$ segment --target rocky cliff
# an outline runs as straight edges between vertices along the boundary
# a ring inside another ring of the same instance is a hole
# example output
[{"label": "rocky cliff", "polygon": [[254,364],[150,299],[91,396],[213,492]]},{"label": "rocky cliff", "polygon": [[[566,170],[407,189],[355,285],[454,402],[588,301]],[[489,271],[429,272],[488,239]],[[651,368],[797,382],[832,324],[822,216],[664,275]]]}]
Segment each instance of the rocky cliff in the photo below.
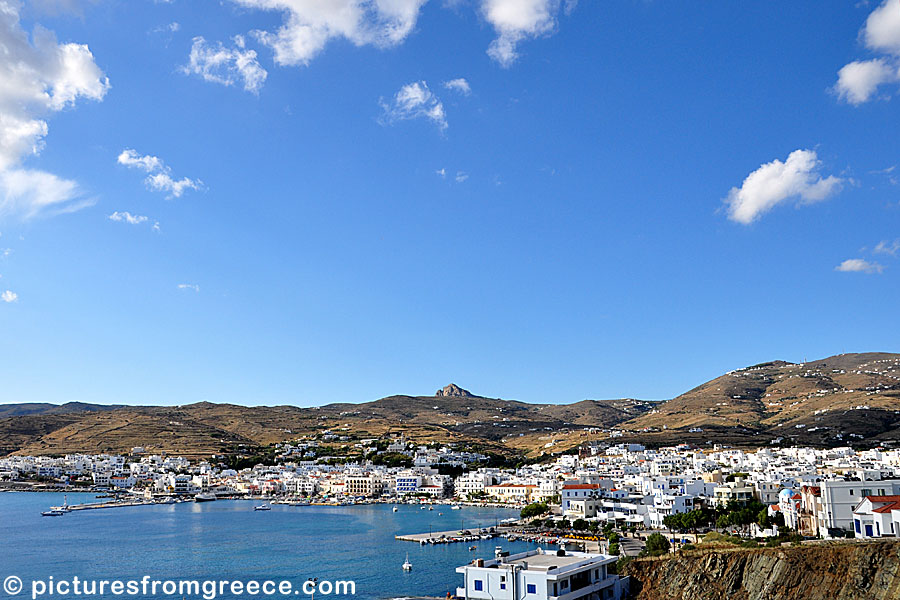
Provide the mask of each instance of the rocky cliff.
[{"label": "rocky cliff", "polygon": [[900,599],[900,541],[877,541],[862,543],[842,543],[807,545],[789,548],[725,551],[692,551],[670,559],[634,561],[625,567],[624,574],[632,577],[632,599],[637,600],[881,600]]}]

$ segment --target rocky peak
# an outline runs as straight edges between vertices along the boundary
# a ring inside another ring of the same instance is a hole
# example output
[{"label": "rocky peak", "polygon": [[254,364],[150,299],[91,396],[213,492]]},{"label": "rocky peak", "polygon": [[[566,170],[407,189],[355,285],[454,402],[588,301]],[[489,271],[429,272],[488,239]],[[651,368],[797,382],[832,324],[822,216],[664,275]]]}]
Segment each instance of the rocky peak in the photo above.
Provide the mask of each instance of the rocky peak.
[{"label": "rocky peak", "polygon": [[457,397],[464,398],[475,397],[470,392],[453,383],[452,383],[435,392],[435,397]]}]

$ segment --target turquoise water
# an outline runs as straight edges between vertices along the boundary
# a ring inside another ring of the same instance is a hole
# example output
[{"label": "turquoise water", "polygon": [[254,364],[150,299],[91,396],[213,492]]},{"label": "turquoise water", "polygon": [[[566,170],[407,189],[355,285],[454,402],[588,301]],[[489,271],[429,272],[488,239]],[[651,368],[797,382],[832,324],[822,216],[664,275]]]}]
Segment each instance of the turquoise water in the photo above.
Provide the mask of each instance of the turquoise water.
[{"label": "turquoise water", "polygon": [[[491,558],[497,544],[512,552],[533,548],[532,544],[495,539],[476,542],[427,546],[394,540],[394,535],[495,525],[497,520],[517,515],[513,510],[464,507],[454,512],[446,506],[430,511],[403,504],[395,514],[390,505],[339,507],[274,505],[269,512],[254,512],[252,501],[226,501],[131,507],[73,512],[61,517],[41,517],[39,512],[64,501],[61,493],[0,493],[0,581],[13,574],[24,580],[26,590],[16,597],[30,599],[30,581],[78,577],[82,579],[139,579],[146,574],[155,579],[291,580],[297,588],[309,578],[356,581],[356,598],[377,599],[409,596],[444,596],[463,582],[454,569],[477,557]],[[69,504],[95,501],[93,495],[68,494]],[[400,570],[407,553],[414,568],[410,573]],[[477,551],[469,551],[469,545],[477,545]],[[0,589],[0,598],[9,597]],[[103,598],[129,597],[108,595]]]}]

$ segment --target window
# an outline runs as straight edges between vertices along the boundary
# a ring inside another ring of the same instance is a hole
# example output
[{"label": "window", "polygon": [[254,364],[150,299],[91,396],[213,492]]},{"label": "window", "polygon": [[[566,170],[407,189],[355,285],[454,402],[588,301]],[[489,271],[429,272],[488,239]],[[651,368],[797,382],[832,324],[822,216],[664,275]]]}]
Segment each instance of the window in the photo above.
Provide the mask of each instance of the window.
[{"label": "window", "polygon": [[474,589],[477,591],[483,591],[483,581],[481,580],[475,580],[474,583]]},{"label": "window", "polygon": [[526,587],[526,593],[531,594],[536,594],[536,585],[534,584],[527,584]]},{"label": "window", "polygon": [[506,588],[506,584],[501,582],[499,586],[501,590],[505,590]]}]

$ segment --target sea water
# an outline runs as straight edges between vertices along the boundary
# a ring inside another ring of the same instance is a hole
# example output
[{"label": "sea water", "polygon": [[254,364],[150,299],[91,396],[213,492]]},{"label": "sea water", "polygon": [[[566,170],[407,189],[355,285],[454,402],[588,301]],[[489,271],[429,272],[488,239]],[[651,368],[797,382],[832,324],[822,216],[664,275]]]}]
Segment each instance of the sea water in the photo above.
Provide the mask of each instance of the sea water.
[{"label": "sea water", "polygon": [[[14,598],[31,599],[31,581],[69,579],[137,580],[146,575],[155,580],[190,580],[291,581],[296,590],[309,579],[356,582],[356,597],[364,600],[416,596],[444,596],[463,584],[455,569],[477,558],[492,558],[497,545],[513,553],[537,547],[527,542],[508,542],[503,538],[428,546],[393,539],[395,535],[495,526],[499,520],[518,515],[516,510],[468,507],[452,511],[449,506],[436,506],[430,512],[413,505],[399,505],[396,513],[389,504],[346,506],[302,506],[272,505],[271,511],[253,511],[258,502],[235,500],[112,508],[71,512],[61,517],[41,517],[41,511],[63,503],[62,493],[0,493],[0,582],[11,575],[23,579],[25,589]],[[91,495],[69,493],[68,503],[99,502]],[[408,554],[413,569],[409,573],[400,569]],[[106,593],[102,598],[130,598]],[[227,591],[216,598],[235,598]],[[177,596],[149,595],[158,599]]]}]

